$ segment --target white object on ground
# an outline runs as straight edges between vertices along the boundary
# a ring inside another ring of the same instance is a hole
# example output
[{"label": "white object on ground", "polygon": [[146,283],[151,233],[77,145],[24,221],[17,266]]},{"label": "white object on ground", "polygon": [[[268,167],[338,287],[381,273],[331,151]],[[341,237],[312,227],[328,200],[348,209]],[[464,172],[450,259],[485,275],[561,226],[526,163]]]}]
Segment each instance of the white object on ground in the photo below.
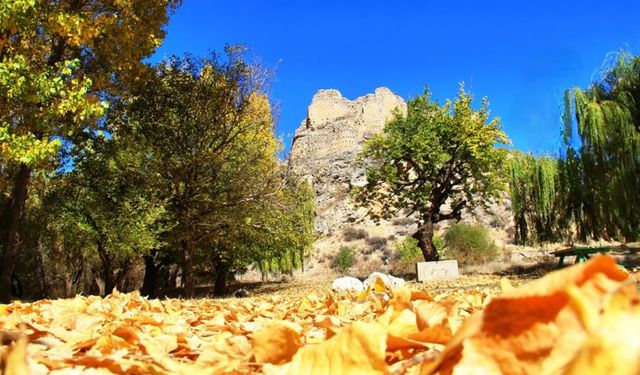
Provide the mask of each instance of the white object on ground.
[{"label": "white object on ground", "polygon": [[362,292],[365,288],[361,281],[353,277],[345,276],[335,279],[332,284],[332,289],[335,291],[349,291]]},{"label": "white object on ground", "polygon": [[401,287],[405,285],[405,280],[401,278],[396,277],[379,272],[373,272],[364,282],[364,288],[373,288],[375,284],[377,279],[380,278],[383,283],[387,288],[391,289],[395,289]]}]

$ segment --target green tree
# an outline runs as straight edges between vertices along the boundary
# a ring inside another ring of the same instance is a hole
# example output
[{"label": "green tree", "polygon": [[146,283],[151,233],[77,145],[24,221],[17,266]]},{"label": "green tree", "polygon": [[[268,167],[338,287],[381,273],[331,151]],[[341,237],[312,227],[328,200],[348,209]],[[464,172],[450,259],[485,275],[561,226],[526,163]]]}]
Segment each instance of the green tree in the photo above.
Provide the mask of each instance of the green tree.
[{"label": "green tree", "polygon": [[63,210],[73,218],[76,224],[92,242],[92,249],[99,259],[106,293],[110,293],[124,278],[131,262],[162,246],[159,237],[165,228],[161,223],[165,213],[164,202],[152,188],[151,178],[145,165],[145,156],[135,144],[115,133],[109,141],[103,137],[97,137],[76,162],[74,170],[67,176],[61,177],[69,179],[69,186],[75,199],[66,201]]},{"label": "green tree", "polygon": [[73,297],[77,291],[89,294],[96,294],[95,283],[90,267],[93,262],[92,251],[93,242],[86,232],[78,225],[78,216],[75,210],[68,209],[79,197],[76,193],[77,189],[70,187],[71,179],[64,175],[42,169],[34,172],[32,178],[33,184],[23,220],[23,227],[14,277],[24,285],[32,284],[25,287],[24,298],[65,297]]},{"label": "green tree", "polygon": [[235,246],[227,238],[244,218],[240,212],[275,194],[273,187],[278,178],[277,143],[273,133],[273,125],[269,103],[265,91],[267,74],[257,66],[245,63],[242,48],[229,47],[225,56],[213,55],[205,60],[189,57],[172,59],[155,67],[153,78],[136,92],[128,107],[127,117],[131,131],[139,134],[139,144],[145,146],[153,169],[158,176],[158,187],[168,202],[167,208],[170,219],[175,225],[165,238],[171,248],[180,248],[184,291],[187,297],[193,296],[195,286],[194,265],[197,254],[208,254],[208,259],[213,259],[216,272],[226,275],[231,265],[227,254],[235,251]]},{"label": "green tree", "polygon": [[280,181],[280,186],[273,186],[266,199],[260,199],[227,212],[225,219],[229,226],[213,238],[210,251],[212,265],[215,270],[213,277],[215,295],[224,295],[226,291],[226,283],[228,275],[245,269],[250,266],[256,266],[264,275],[275,272],[291,273],[295,268],[301,268],[315,238],[314,226],[315,212],[314,198],[309,187],[303,184],[288,183],[285,187]]},{"label": "green tree", "polygon": [[499,196],[504,187],[503,162],[507,153],[505,149],[495,146],[509,142],[501,127],[498,119],[489,120],[488,102],[484,98],[480,110],[472,109],[472,97],[461,87],[455,102],[448,101],[442,106],[432,101],[427,89],[423,95],[409,100],[407,116],[397,112],[394,118],[386,124],[383,132],[367,142],[360,156],[367,168],[367,184],[355,191],[356,200],[362,204],[377,203],[380,213],[371,212],[374,218],[389,218],[398,210],[407,209],[418,214],[418,230],[413,236],[417,241],[425,260],[438,260],[438,253],[433,244],[434,225],[442,220],[459,219],[463,209],[485,203],[488,199]]},{"label": "green tree", "polygon": [[[564,121],[565,125],[564,140],[567,147],[562,162],[562,174],[567,182],[570,194],[567,207],[578,230],[578,237],[585,240],[587,236],[595,238],[633,240],[638,239],[640,234],[640,217],[636,214],[640,203],[640,119],[640,57],[633,57],[628,51],[619,54],[613,65],[604,72],[602,79],[594,83],[587,89],[575,88],[566,92]],[[572,139],[576,133],[579,139]]]},{"label": "green tree", "polygon": [[0,266],[0,300],[6,303],[10,298],[11,277],[18,240],[18,230],[27,197],[29,182],[33,169],[41,161],[52,155],[60,144],[59,138],[71,139],[80,135],[88,128],[97,126],[106,106],[102,98],[134,81],[144,68],[141,60],[152,53],[164,36],[162,28],[168,20],[168,9],[177,5],[178,1],[166,0],[137,1],[131,0],[118,1],[96,0],[87,1],[71,0],[0,0],[0,146],[3,156],[2,164],[17,164],[2,244],[2,260]]},{"label": "green tree", "polygon": [[523,245],[544,242],[552,242],[562,239],[562,235],[568,230],[569,222],[565,214],[566,203],[565,198],[566,185],[563,180],[559,169],[561,165],[558,159],[546,156],[537,158],[530,154],[523,154],[514,152],[510,157],[508,163],[511,206],[513,212],[516,232],[515,237],[516,243]]},{"label": "green tree", "polygon": [[315,220],[315,198],[313,190],[309,184],[302,182],[287,182],[275,199],[268,202],[261,210],[257,212],[258,224],[251,225],[254,236],[243,236],[250,239],[251,245],[256,247],[254,251],[250,251],[249,258],[263,273],[276,272],[282,272],[289,273],[297,268],[304,268],[304,260],[308,256],[315,238],[314,224]]}]

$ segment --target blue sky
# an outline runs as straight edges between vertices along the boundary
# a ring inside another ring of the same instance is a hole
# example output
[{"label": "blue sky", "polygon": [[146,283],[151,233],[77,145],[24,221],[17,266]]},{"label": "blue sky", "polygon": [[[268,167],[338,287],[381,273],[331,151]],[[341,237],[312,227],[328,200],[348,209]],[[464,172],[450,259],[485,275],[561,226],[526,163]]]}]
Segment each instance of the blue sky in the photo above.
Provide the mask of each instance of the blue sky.
[{"label": "blue sky", "polygon": [[636,53],[640,51],[640,0],[581,1],[423,1],[331,0],[327,1],[229,1],[185,0],[170,21],[167,37],[151,61],[187,52],[204,56],[209,50],[221,51],[226,44],[246,44],[252,57],[277,71],[271,95],[280,104],[277,131],[288,148],[294,131],[305,117],[311,98],[318,89],[334,88],[350,99],[373,92],[376,87],[385,86],[406,99],[420,94],[425,84],[429,86],[435,99],[442,100],[455,96],[460,81],[464,81],[478,102],[483,95],[489,98],[492,114],[501,118],[504,128],[518,150],[538,152],[556,152],[559,146],[560,117],[563,90],[575,86],[585,86],[597,77],[607,54],[626,47]]}]

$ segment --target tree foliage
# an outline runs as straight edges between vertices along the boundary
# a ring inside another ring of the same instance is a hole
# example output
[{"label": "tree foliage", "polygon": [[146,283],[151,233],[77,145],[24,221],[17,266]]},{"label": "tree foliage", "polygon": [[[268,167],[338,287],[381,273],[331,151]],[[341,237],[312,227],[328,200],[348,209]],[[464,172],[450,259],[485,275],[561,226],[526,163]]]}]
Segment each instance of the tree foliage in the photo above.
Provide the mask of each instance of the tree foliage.
[{"label": "tree foliage", "polygon": [[109,94],[119,92],[145,69],[141,60],[153,52],[164,36],[162,28],[168,18],[168,9],[178,4],[175,0],[132,1],[24,0],[0,0],[0,148],[3,167],[16,171],[9,177],[14,180],[2,244],[2,260],[0,274],[0,299],[7,301],[10,296],[10,286],[15,254],[19,241],[18,229],[28,195],[28,187],[34,166],[53,155],[63,139],[81,143],[83,133],[98,126],[107,104],[104,100]]},{"label": "tree foliage", "polygon": [[168,202],[167,209],[174,226],[167,236],[167,242],[181,249],[182,272],[186,296],[192,296],[195,287],[194,262],[197,257],[215,269],[218,295],[223,292],[226,276],[231,271],[254,260],[264,265],[274,257],[296,259],[297,253],[285,254],[288,250],[307,247],[297,238],[288,238],[289,234],[297,229],[283,225],[295,225],[299,218],[289,213],[294,208],[287,200],[293,199],[284,189],[282,170],[276,156],[279,146],[274,134],[270,105],[266,93],[268,73],[258,66],[245,63],[243,48],[228,47],[225,55],[213,55],[204,59],[189,57],[171,59],[155,68],[153,78],[135,92],[126,112],[126,121],[148,152],[150,166],[158,175],[157,188]]},{"label": "tree foliage", "polygon": [[640,144],[640,59],[624,52],[604,72],[601,80],[595,82],[587,89],[575,88],[565,92],[562,137],[565,147],[559,158],[544,157],[537,159],[529,155],[512,158],[510,169],[511,194],[518,242],[522,244],[558,240],[564,237],[573,240],[583,241],[587,238],[630,241],[638,240],[640,233],[640,221],[636,211],[640,204]]},{"label": "tree foliage", "polygon": [[395,117],[386,124],[382,133],[368,141],[360,157],[367,167],[367,184],[356,191],[356,198],[362,205],[373,201],[380,206],[370,212],[374,218],[389,217],[400,209],[418,213],[418,231],[414,234],[426,260],[433,260],[439,258],[433,246],[433,225],[443,220],[459,219],[463,209],[483,204],[492,197],[497,197],[504,187],[504,178],[501,172],[507,151],[496,146],[509,142],[501,127],[498,119],[489,119],[488,101],[483,99],[481,109],[475,110],[472,106],[472,97],[461,87],[455,102],[448,100],[442,105],[432,101],[430,93],[426,90],[424,94],[408,101],[408,114],[396,112]]},{"label": "tree foliage", "polygon": [[540,242],[550,242],[560,240],[562,234],[567,228],[568,223],[564,214],[564,187],[559,168],[558,159],[550,157],[542,157],[538,158],[530,154],[513,153],[509,159],[508,166],[511,201],[511,208],[514,216],[515,228],[515,242],[522,245]]},{"label": "tree foliage", "polygon": [[450,256],[462,264],[466,265],[481,264],[495,259],[498,253],[495,243],[489,234],[486,228],[480,225],[476,225],[465,223],[456,223],[449,228],[444,236],[444,240],[448,256]]},{"label": "tree foliage", "polygon": [[578,228],[579,237],[613,238],[636,240],[640,234],[640,219],[636,212],[640,204],[640,192],[638,188],[640,181],[640,57],[633,57],[628,53],[621,53],[612,67],[605,71],[601,80],[592,84],[587,90],[576,88],[566,93],[571,100],[566,104],[567,112],[573,111],[575,118],[567,117],[565,123],[565,134],[578,134],[577,147],[569,136],[566,140],[567,148],[564,165],[566,175],[571,177],[574,202],[572,206],[573,218]]}]

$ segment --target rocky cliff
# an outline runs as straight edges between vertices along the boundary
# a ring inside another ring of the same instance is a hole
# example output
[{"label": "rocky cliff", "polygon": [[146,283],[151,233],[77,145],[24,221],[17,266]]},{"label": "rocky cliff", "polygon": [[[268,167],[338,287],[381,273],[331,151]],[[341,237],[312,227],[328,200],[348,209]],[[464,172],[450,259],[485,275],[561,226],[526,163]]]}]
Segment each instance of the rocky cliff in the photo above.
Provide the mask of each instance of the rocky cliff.
[{"label": "rocky cliff", "polygon": [[316,93],[308,109],[308,115],[295,133],[290,154],[290,165],[294,173],[309,180],[315,188],[317,199],[317,214],[316,228],[320,234],[328,235],[346,223],[355,221],[359,216],[349,197],[349,188],[363,178],[363,171],[358,169],[353,165],[357,155],[366,140],[382,130],[386,121],[391,118],[394,110],[406,112],[406,102],[386,88],[377,88],[374,93],[351,100],[344,98],[338,90],[321,90]]}]

